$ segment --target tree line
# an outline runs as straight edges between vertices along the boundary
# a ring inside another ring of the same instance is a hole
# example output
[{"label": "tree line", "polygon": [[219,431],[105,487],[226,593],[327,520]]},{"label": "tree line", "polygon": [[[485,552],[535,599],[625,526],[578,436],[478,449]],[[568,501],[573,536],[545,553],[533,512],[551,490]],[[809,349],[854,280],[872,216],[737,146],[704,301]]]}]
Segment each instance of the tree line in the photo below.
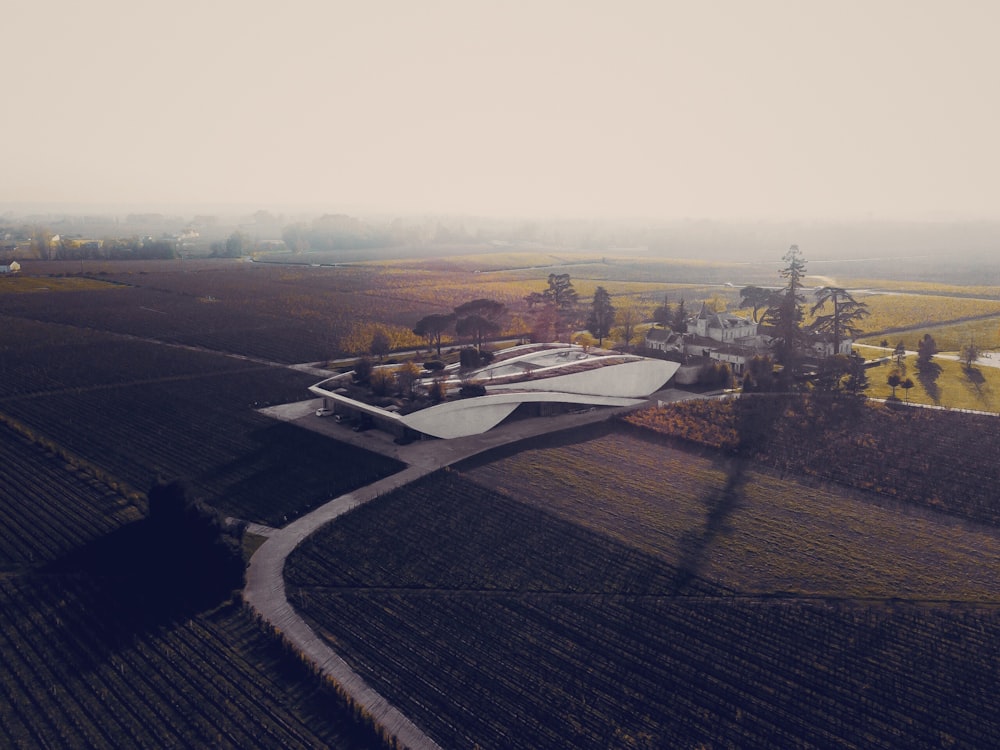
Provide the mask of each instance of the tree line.
[{"label": "tree line", "polygon": [[[582,327],[598,346],[604,346],[605,339],[615,336],[626,350],[635,342],[639,327],[646,319],[643,308],[637,301],[626,298],[613,305],[611,296],[603,286],[597,287],[589,307],[583,305],[568,273],[548,275],[546,288],[541,291],[528,293],[524,298],[531,321],[530,339],[537,342],[571,340]],[[503,322],[509,311],[506,305],[494,300],[479,298],[455,307],[451,313],[434,313],[421,318],[412,329],[415,334],[424,338],[430,348],[436,349],[440,358],[443,340],[449,332],[472,341],[477,351],[482,352],[483,343],[503,330]],[[671,312],[678,325],[686,325],[683,299],[676,311]]]},{"label": "tree line", "polygon": [[[790,390],[805,382],[824,390],[845,390],[858,393],[868,386],[861,358],[840,352],[843,344],[861,334],[860,324],[870,311],[845,288],[827,284],[814,290],[813,305],[806,301],[806,261],[795,244],[783,257],[784,264],[779,274],[784,283],[778,290],[749,285],[740,290],[740,307],[751,308],[753,321],[762,325],[770,337],[769,351],[748,363],[743,385],[748,390]],[[570,340],[582,327],[599,347],[612,335],[628,350],[637,338],[640,326],[648,320],[648,311],[632,298],[619,298],[617,306],[604,286],[598,286],[588,308],[582,305],[568,273],[548,275],[546,288],[524,297],[531,319],[530,337],[534,341]],[[448,313],[434,313],[421,318],[412,329],[440,356],[442,344],[449,332],[469,340],[481,355],[484,343],[501,332],[508,307],[497,301],[481,297],[458,306]],[[662,303],[651,311],[653,322],[680,335],[688,332],[689,314],[683,297],[673,306],[665,296]],[[821,344],[828,356],[816,357],[815,345]]]}]

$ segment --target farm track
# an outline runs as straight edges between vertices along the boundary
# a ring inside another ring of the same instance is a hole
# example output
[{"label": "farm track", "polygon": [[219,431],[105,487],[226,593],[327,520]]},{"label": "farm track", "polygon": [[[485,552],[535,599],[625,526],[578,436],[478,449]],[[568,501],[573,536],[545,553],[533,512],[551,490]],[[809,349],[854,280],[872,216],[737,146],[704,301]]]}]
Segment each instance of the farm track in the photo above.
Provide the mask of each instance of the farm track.
[{"label": "farm track", "polygon": [[273,530],[254,554],[247,571],[243,598],[259,615],[276,628],[325,675],[333,679],[382,726],[407,748],[440,748],[437,744],[400,711],[366,683],[310,626],[288,601],[283,571],[288,555],[317,530],[348,511],[417,480],[437,470],[490,450],[533,438],[539,435],[604,421],[623,410],[608,410],[510,423],[487,433],[457,441],[435,441],[430,453],[419,443],[413,444],[412,460],[420,460],[400,472],[361,489],[336,498],[283,528]]}]

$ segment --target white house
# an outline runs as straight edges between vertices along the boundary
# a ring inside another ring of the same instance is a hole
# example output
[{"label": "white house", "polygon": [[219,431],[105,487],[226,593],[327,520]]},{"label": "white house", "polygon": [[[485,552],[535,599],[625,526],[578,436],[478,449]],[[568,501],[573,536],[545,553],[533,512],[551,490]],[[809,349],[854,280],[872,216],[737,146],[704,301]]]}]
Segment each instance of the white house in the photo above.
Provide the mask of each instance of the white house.
[{"label": "white house", "polygon": [[16,260],[6,265],[0,265],[0,274],[11,274],[19,272],[21,268],[20,264]]},{"label": "white house", "polygon": [[748,319],[725,312],[708,311],[707,305],[703,303],[701,310],[695,321],[694,334],[698,336],[724,343],[734,343],[757,336],[758,328],[758,323]]},{"label": "white house", "polygon": [[755,357],[767,352],[767,347],[763,337],[758,334],[758,322],[726,312],[715,312],[708,309],[707,305],[703,304],[701,310],[695,319],[692,333],[685,341],[684,351],[690,355],[703,356],[729,365],[733,373],[737,375],[742,374],[748,362]]}]

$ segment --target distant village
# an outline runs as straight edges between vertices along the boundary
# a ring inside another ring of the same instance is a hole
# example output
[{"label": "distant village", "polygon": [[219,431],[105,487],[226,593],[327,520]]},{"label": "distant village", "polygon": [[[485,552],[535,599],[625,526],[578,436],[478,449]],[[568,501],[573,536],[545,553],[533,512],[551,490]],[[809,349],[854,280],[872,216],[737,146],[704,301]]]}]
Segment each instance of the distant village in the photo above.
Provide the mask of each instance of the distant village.
[{"label": "distant village", "polygon": [[189,229],[182,232],[154,237],[150,235],[100,239],[80,234],[56,234],[45,232],[25,232],[7,231],[0,235],[0,259],[76,260],[97,259],[126,259],[133,258],[150,259],[178,257],[185,244],[197,241],[201,235],[195,230]]}]

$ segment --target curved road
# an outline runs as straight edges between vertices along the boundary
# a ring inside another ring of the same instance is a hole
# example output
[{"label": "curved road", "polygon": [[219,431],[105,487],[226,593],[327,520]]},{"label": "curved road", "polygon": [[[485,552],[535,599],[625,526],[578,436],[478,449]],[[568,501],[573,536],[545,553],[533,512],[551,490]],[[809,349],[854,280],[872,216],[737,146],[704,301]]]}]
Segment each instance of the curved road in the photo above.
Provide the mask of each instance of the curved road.
[{"label": "curved road", "polygon": [[357,491],[339,497],[281,529],[272,531],[252,557],[248,568],[244,596],[245,601],[279,631],[326,676],[333,678],[357,704],[363,707],[384,730],[392,734],[405,747],[416,749],[440,747],[397,709],[373,689],[338,656],[329,645],[317,636],[287,600],[283,572],[286,558],[299,543],[320,527],[345,512],[386,492],[406,484],[433,471],[433,467],[411,467]]},{"label": "curved road", "polygon": [[[332,678],[388,732],[404,746],[415,750],[440,748],[437,744],[350,668],[308,625],[288,601],[283,574],[286,559],[295,547],[315,531],[347,511],[442,468],[490,449],[544,434],[567,430],[605,420],[628,409],[596,409],[550,417],[521,420],[502,425],[484,434],[455,440],[425,440],[402,446],[395,445],[388,436],[372,431],[357,434],[334,421],[316,418],[313,414],[319,400],[264,409],[263,413],[397,458],[408,464],[406,469],[360,489],[336,498],[279,530],[252,524],[250,530],[267,538],[252,556],[247,572],[243,599],[269,623],[276,628],[327,676]],[[692,394],[667,389],[651,397],[651,402],[690,399]]]}]

